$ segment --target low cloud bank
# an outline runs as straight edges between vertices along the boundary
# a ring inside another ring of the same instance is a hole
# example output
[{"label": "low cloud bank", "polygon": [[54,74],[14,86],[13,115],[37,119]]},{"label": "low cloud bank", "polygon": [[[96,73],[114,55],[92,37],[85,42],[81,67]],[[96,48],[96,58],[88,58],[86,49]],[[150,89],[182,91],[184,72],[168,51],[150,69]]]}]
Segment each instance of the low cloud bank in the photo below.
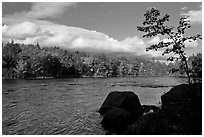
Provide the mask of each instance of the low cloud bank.
[{"label": "low cloud bank", "polygon": [[[131,53],[140,56],[156,57],[161,56],[162,50],[157,51],[151,50],[153,51],[146,52],[146,47],[152,44],[158,43],[161,39],[157,36],[149,40],[145,41],[141,38],[137,36],[132,37],[128,37],[121,41],[112,38],[107,35],[96,31],[90,30],[58,24],[50,21],[47,21],[46,18],[57,18],[63,15],[63,13],[71,7],[77,6],[77,3],[61,3],[63,2],[55,3],[45,3],[42,2],[38,3],[33,3],[30,11],[26,11],[9,15],[5,15],[2,19],[3,24],[2,29],[2,36],[3,42],[9,42],[12,38],[15,42],[27,44],[35,44],[39,43],[42,47],[50,47],[57,46],[64,49],[72,49],[88,51],[94,52],[117,53]],[[182,14],[189,15],[189,19],[192,21],[199,18],[193,18],[201,15],[200,11],[190,11]],[[186,44],[187,48],[194,48],[199,45],[196,41],[191,43],[187,42]],[[199,22],[197,19],[195,22]]]},{"label": "low cloud bank", "polygon": [[25,21],[8,25],[4,25],[2,28],[3,38],[4,41],[9,41],[7,40],[12,39],[16,42],[28,44],[34,44],[38,43],[42,46],[58,46],[65,49],[87,49],[99,51],[116,52],[128,52],[137,54],[135,55],[140,55],[147,54],[145,50],[146,46],[146,43],[140,38],[136,36],[134,37],[129,37],[121,41],[116,40],[112,38],[105,34],[96,31],[88,30],[80,28],[72,27],[67,26],[53,23],[48,21],[37,21],[31,20],[33,21]]}]

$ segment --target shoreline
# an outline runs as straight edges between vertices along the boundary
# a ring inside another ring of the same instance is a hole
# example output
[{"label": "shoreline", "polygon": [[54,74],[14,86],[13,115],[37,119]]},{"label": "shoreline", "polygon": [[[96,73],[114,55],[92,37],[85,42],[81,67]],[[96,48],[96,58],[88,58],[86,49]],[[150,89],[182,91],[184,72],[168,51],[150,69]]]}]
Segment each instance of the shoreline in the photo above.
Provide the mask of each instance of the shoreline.
[{"label": "shoreline", "polygon": [[168,77],[172,78],[170,77],[181,78],[188,78],[185,76],[171,76],[167,75],[163,76],[148,76],[143,75],[139,76],[118,76],[114,77],[98,76],[79,76],[81,77],[77,76],[63,77],[56,77],[58,78],[52,77],[44,77],[28,78],[6,78],[2,77],[2,80],[39,80],[54,79],[59,79],[74,78],[128,78],[139,77],[143,78],[144,77]]}]

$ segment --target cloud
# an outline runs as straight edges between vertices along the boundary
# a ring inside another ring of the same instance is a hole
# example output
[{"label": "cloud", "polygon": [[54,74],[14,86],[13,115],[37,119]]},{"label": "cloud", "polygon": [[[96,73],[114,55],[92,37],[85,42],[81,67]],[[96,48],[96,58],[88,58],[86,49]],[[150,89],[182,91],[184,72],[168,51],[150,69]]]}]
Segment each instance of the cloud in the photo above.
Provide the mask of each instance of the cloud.
[{"label": "cloud", "polygon": [[146,46],[144,41],[140,38],[136,37],[127,38],[122,41],[114,40],[116,39],[111,38],[105,34],[95,31],[88,30],[80,28],[74,27],[65,26],[65,25],[56,24],[52,22],[36,20],[32,20],[32,22],[28,21],[23,22],[10,25],[5,25],[1,28],[3,28],[2,37],[3,35],[3,40],[14,39],[14,41],[21,43],[30,44],[34,44],[38,43],[42,46],[58,46],[65,49],[81,49],[98,51],[111,52],[119,52],[134,53],[138,55],[145,54],[145,50]]},{"label": "cloud", "polygon": [[132,37],[128,37],[123,40],[119,41],[113,38],[112,38],[105,34],[92,30],[87,30],[82,28],[72,27],[55,23],[50,21],[44,20],[41,18],[56,17],[62,15],[65,10],[69,7],[74,5],[74,3],[34,3],[32,6],[30,11],[26,12],[16,13],[13,15],[8,15],[3,17],[2,20],[3,24],[2,29],[2,38],[5,43],[11,39],[12,39],[16,42],[27,44],[34,44],[38,43],[44,47],[51,47],[56,46],[60,47],[64,49],[71,49],[88,51],[116,53],[132,53],[139,56],[147,55],[148,56],[161,56],[162,50],[156,51],[152,50],[146,53],[146,47],[151,44],[155,44],[159,42],[161,38],[156,37],[146,42],[143,39],[136,36]]},{"label": "cloud", "polygon": [[184,43],[187,49],[188,48],[189,49],[190,48],[194,48],[198,46],[200,44],[197,43],[197,39],[196,41],[192,40],[190,41],[185,41]]},{"label": "cloud", "polygon": [[156,36],[152,38],[152,39],[146,42],[150,45],[151,45],[159,43],[160,39],[158,36]]},{"label": "cloud", "polygon": [[[157,37],[157,36],[146,42],[143,39],[136,36],[132,37],[128,37],[121,41],[112,38],[105,34],[96,31],[84,29],[80,28],[57,24],[49,21],[41,20],[34,20],[26,21],[15,23],[10,20],[6,20],[14,24],[6,25],[2,26],[2,37],[4,42],[6,42],[11,39],[12,39],[16,42],[27,44],[35,44],[39,43],[42,47],[50,47],[57,46],[64,49],[80,50],[87,51],[97,52],[112,53],[131,53],[140,56],[147,55],[156,57],[161,56],[163,49],[156,51],[153,50],[146,52],[146,47],[159,42],[161,38]],[[186,47],[191,47],[191,48],[195,47],[199,44],[195,41],[196,42],[186,42]]]},{"label": "cloud", "polygon": [[25,40],[25,39],[30,37],[34,37],[40,34],[41,33],[40,30],[39,26],[36,25],[36,24],[29,22],[22,22],[24,23],[16,24],[9,26],[4,25],[3,27],[3,31],[4,37],[12,38],[11,37],[14,39]]},{"label": "cloud", "polygon": [[142,55],[147,54],[146,49],[146,44],[144,40],[136,36],[134,37],[127,37],[127,38],[120,42],[122,48],[123,46],[125,47],[130,51],[128,52],[132,52],[136,54],[137,55]]},{"label": "cloud", "polygon": [[[160,39],[160,37],[158,36],[156,36],[146,42],[147,43],[147,47],[151,46],[151,45],[159,43],[161,41],[165,42],[163,43],[169,42],[173,42],[173,40],[165,38],[164,39]],[[185,50],[186,52],[195,48],[199,45],[197,41],[198,40],[194,41],[193,39],[191,40],[187,40],[184,42],[185,46]],[[159,49],[157,51],[151,50],[150,49],[149,53],[150,54],[155,57],[161,57],[161,56],[163,52],[166,48],[163,48]],[[169,45],[168,49],[169,47],[170,49],[173,48],[173,45]],[[170,55],[165,54],[164,56],[165,56],[164,58],[168,57]],[[174,55],[172,54],[171,54],[172,56]]]},{"label": "cloud", "polygon": [[182,7],[181,10],[187,10],[189,8],[185,6],[186,7]]},{"label": "cloud", "polygon": [[189,10],[191,11],[181,13],[181,15],[188,16],[186,17],[190,20],[191,24],[202,24],[202,8],[201,6],[199,10]]},{"label": "cloud", "polygon": [[47,17],[53,18],[60,17],[64,12],[65,11],[69,8],[67,7],[75,6],[76,4],[77,3],[67,2],[35,2],[37,3],[33,3],[32,7],[31,5],[31,10],[27,12],[26,11],[18,13],[16,13],[12,15],[7,15],[6,17],[14,18],[18,19],[19,18],[24,19],[24,18],[28,19],[31,18],[38,19],[49,18]]},{"label": "cloud", "polygon": [[147,54],[145,50],[146,48],[146,43],[140,38],[136,36],[134,37],[129,37],[121,41],[116,40],[112,38],[105,34],[98,32],[90,30],[62,25],[49,21],[44,20],[49,17],[54,18],[59,16],[63,14],[66,9],[71,6],[76,5],[76,3],[44,3],[40,2],[38,3],[33,3],[30,11],[24,12],[16,13],[12,15],[8,15],[4,16],[2,20],[3,24],[7,24],[2,27],[2,33],[3,41],[7,41],[12,39],[16,42],[27,44],[34,44],[38,43],[42,46],[58,46],[65,49],[69,49],[84,50],[104,52],[127,53],[133,53],[137,55],[143,55]]}]

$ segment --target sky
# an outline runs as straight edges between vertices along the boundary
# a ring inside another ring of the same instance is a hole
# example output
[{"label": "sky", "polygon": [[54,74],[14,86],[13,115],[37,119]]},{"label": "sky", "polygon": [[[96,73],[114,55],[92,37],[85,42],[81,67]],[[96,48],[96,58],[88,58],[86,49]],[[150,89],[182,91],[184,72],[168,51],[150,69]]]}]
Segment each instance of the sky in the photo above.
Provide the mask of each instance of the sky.
[{"label": "sky", "polygon": [[[157,52],[153,51],[146,52],[145,48],[153,44],[154,44],[163,39],[162,37],[156,36],[148,39],[143,37],[144,33],[138,31],[136,26],[141,26],[144,19],[144,14],[147,9],[151,7],[155,7],[160,10],[162,15],[166,14],[166,13],[170,15],[170,19],[169,24],[173,26],[177,27],[180,18],[186,16],[187,16],[191,23],[191,29],[186,31],[186,35],[189,36],[198,34],[202,34],[202,2],[78,2],[57,2],[53,3],[49,2],[26,2],[2,2],[2,38],[4,43],[12,39],[16,42],[28,44],[34,44],[38,43],[42,46],[58,46],[65,49],[69,49],[100,52],[119,53],[131,53],[140,56],[145,55],[155,57],[161,57],[162,50]],[[187,55],[194,54],[202,51],[202,40],[198,40],[193,42],[186,42],[186,49]]]}]

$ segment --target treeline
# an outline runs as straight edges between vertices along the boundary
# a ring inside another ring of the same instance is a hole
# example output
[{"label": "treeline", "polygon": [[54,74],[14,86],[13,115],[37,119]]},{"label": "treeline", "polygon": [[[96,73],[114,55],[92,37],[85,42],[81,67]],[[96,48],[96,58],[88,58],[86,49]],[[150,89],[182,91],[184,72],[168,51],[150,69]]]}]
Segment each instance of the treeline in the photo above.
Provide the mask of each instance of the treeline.
[{"label": "treeline", "polygon": [[[139,58],[133,57],[109,57],[103,54],[93,54],[82,52],[74,51],[76,52],[61,49],[57,47],[42,47],[41,48],[39,44],[35,45],[29,44],[28,45],[15,43],[13,41],[4,45],[2,43],[2,68],[3,66],[2,75],[3,79],[20,79],[43,78],[53,78],[76,77],[113,77],[136,76],[152,76],[177,75],[183,75],[182,66],[179,62],[175,63],[171,63],[167,65],[154,60],[154,58],[147,60]],[[199,56],[202,61],[202,55],[198,54],[191,57],[192,66],[196,66],[194,71],[203,71],[197,66],[201,65],[201,62],[195,61]]]}]

